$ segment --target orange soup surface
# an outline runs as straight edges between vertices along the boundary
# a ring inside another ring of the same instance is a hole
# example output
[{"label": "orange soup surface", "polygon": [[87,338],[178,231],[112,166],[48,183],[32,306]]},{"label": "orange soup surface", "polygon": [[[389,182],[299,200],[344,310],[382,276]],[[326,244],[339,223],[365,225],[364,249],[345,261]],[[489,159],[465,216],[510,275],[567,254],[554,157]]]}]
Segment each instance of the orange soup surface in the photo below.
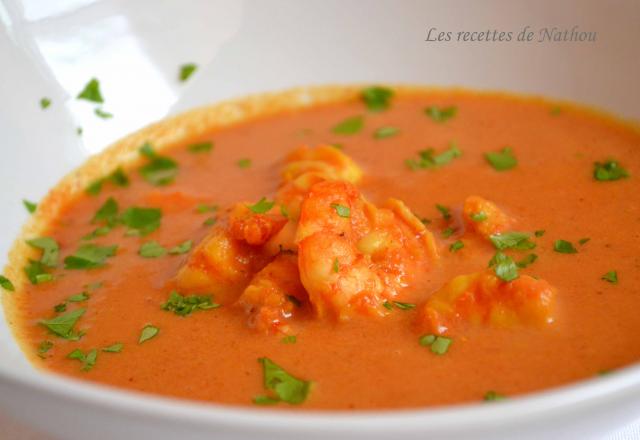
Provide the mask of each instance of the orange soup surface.
[{"label": "orange soup surface", "polygon": [[[41,241],[32,243],[39,252],[30,267],[32,281],[17,296],[22,345],[37,366],[64,375],[145,392],[234,405],[272,404],[289,409],[390,409],[452,404],[522,394],[597,376],[640,360],[640,292],[640,185],[640,133],[622,124],[571,106],[499,95],[443,91],[387,95],[379,90],[371,96],[245,121],[165,150],[143,147],[139,165],[122,170],[68,201]],[[294,204],[280,203],[292,187],[300,193]]]}]

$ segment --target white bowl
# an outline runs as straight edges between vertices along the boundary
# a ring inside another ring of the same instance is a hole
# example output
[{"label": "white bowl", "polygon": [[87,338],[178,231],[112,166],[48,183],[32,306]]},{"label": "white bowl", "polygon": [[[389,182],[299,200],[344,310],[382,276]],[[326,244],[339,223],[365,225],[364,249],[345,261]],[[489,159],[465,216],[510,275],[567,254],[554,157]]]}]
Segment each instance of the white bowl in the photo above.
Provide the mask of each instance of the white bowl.
[{"label": "white bowl", "polygon": [[[640,61],[638,54],[640,3],[634,0],[609,3],[594,1],[415,1],[291,1],[253,2],[190,0],[181,2],[82,0],[7,0],[0,4],[2,79],[0,83],[0,132],[3,136],[0,164],[0,203],[4,214],[0,219],[0,253],[3,259],[26,216],[20,198],[38,199],[67,172],[117,138],[163,116],[225,98],[307,84],[354,82],[412,83],[500,89],[558,97],[597,106],[631,119],[640,119],[639,95]],[[597,437],[629,423],[640,415],[640,367],[634,366],[605,377],[493,405],[477,405],[395,412],[319,413],[260,410],[180,401],[101,387],[36,371],[26,362],[3,320],[0,324],[0,409],[39,429],[65,439],[142,438],[312,439],[333,436],[340,438],[508,438]],[[429,28],[455,32],[495,29],[513,32],[514,40],[525,25],[535,31],[545,27],[597,32],[596,42],[426,42]],[[89,107],[72,99],[92,75],[101,79],[106,110],[114,113],[116,118],[106,121],[94,117]],[[177,82],[177,65],[195,60],[201,67],[187,84]],[[53,106],[43,112],[37,103],[43,95],[52,98]],[[76,126],[85,128],[82,138],[76,135]]]}]

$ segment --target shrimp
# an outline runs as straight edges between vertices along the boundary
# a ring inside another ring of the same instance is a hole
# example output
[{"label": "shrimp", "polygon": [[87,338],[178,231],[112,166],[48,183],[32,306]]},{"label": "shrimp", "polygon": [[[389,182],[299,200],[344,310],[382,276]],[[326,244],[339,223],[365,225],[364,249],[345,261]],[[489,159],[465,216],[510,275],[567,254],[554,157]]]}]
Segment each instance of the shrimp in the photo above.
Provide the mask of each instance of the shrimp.
[{"label": "shrimp", "polygon": [[248,204],[242,203],[237,203],[231,211],[229,217],[229,223],[230,233],[232,237],[238,240],[244,241],[249,244],[257,246],[262,245],[279,232],[288,221],[274,206],[267,213],[255,213],[250,209]]},{"label": "shrimp", "polygon": [[237,304],[242,308],[249,317],[249,326],[260,332],[268,334],[282,333],[287,334],[292,331],[289,322],[307,300],[306,292],[300,282],[296,256],[292,254],[282,253],[255,275],[238,300]]},{"label": "shrimp", "polygon": [[428,270],[437,256],[432,238],[424,226],[404,217],[409,210],[399,201],[390,202],[392,209],[378,208],[364,199],[354,185],[343,181],[326,181],[313,185],[303,202],[296,237],[298,245],[300,277],[316,313],[320,318],[330,315],[342,320],[356,313],[373,316],[384,316],[388,311],[383,305],[386,300],[396,297],[419,274]]},{"label": "shrimp", "polygon": [[362,171],[353,160],[333,146],[327,145],[320,145],[314,148],[303,146],[289,154],[285,161],[285,165],[282,171],[282,184],[277,193],[276,201],[283,206],[288,213],[290,218],[294,221],[298,219],[302,201],[312,185],[327,180],[341,180],[353,183],[357,183],[362,178]]},{"label": "shrimp", "polygon": [[184,266],[178,272],[176,280],[179,289],[185,291],[205,291],[213,294],[218,302],[225,304],[235,301],[237,297],[248,283],[252,275],[265,264],[265,257],[249,245],[234,238],[227,228],[220,226],[212,229],[209,235],[193,250]]},{"label": "shrimp", "polygon": [[497,207],[494,203],[479,196],[470,196],[465,199],[463,210],[463,217],[468,228],[486,238],[494,234],[501,233],[507,231],[514,222],[513,220]]},{"label": "shrimp", "polygon": [[482,272],[457,276],[432,295],[419,310],[417,325],[421,331],[438,334],[456,332],[464,324],[488,325],[496,327],[503,327],[527,326],[542,327],[553,323],[556,291],[547,281],[524,275],[510,282],[501,281],[491,270]]}]

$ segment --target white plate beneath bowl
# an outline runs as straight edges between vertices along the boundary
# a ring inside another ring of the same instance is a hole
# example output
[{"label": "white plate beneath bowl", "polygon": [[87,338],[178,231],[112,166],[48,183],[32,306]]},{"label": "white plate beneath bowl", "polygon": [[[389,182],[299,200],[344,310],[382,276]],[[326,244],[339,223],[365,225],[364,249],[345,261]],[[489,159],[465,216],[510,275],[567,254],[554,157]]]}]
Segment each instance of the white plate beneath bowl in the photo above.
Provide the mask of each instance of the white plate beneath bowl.
[{"label": "white plate beneath bowl", "polygon": [[[39,199],[64,174],[117,138],[167,114],[249,93],[317,83],[382,82],[457,85],[549,95],[599,106],[636,120],[640,119],[640,59],[637,44],[640,39],[640,3],[635,0],[610,2],[572,0],[560,1],[388,1],[216,1],[3,0],[0,6],[0,56],[3,76],[0,82],[0,133],[4,134],[0,170],[0,201],[5,213],[0,219],[0,254],[3,258],[26,216],[20,198]],[[157,399],[103,389],[35,372],[22,357],[4,324],[0,324],[0,407],[23,421],[64,438],[102,438],[153,434],[155,438],[210,438],[213,433],[228,438],[250,438],[260,432],[262,438],[320,438],[325,435],[376,438],[403,431],[410,438],[431,435],[445,438],[517,436],[531,438],[563,434],[594,436],[614,429],[640,416],[640,370],[636,367],[600,381],[494,407],[436,410],[401,413],[317,416],[231,409]],[[496,29],[518,32],[527,24],[530,28],[555,27],[598,32],[595,43],[556,42],[534,43],[515,42],[435,43],[425,41],[429,27],[453,31]],[[101,80],[106,110],[116,115],[108,121],[94,117],[92,105],[72,99],[93,76]],[[184,85],[176,80],[179,64],[196,61],[202,68]],[[42,112],[38,103],[43,95],[52,98],[53,106]],[[76,126],[84,127],[83,137],[76,135]]]}]

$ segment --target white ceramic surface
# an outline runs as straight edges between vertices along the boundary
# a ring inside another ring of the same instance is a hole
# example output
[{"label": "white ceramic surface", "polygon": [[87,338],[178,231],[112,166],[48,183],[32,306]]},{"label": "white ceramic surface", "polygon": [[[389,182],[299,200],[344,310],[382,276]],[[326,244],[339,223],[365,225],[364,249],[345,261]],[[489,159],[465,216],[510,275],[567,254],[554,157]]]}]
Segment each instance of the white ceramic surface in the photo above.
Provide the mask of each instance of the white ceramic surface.
[{"label": "white ceramic surface", "polygon": [[[305,84],[343,82],[399,82],[501,89],[554,96],[598,106],[640,121],[640,56],[640,4],[637,0],[604,2],[579,0],[553,1],[340,1],[110,0],[0,0],[0,130],[2,134],[0,164],[0,260],[5,261],[6,252],[26,217],[20,198],[39,199],[60,177],[117,138],[163,116],[230,97]],[[260,411],[174,401],[97,387],[36,372],[25,362],[2,321],[0,325],[0,408],[8,414],[63,439],[152,438],[312,439],[317,438],[388,438],[401,434],[406,438],[596,438],[640,417],[640,367],[636,367],[586,383],[500,404],[393,413],[319,414]],[[595,43],[453,42],[434,43],[425,41],[429,27],[452,31],[498,29],[517,33],[526,25],[534,29],[553,26],[598,32]],[[106,110],[116,115],[110,121],[94,117],[92,106],[72,99],[93,75],[101,79]],[[186,85],[177,82],[177,65],[193,61],[202,66]],[[37,103],[42,96],[51,97],[53,105],[43,112]],[[85,128],[82,138],[75,133],[77,125]]]}]

